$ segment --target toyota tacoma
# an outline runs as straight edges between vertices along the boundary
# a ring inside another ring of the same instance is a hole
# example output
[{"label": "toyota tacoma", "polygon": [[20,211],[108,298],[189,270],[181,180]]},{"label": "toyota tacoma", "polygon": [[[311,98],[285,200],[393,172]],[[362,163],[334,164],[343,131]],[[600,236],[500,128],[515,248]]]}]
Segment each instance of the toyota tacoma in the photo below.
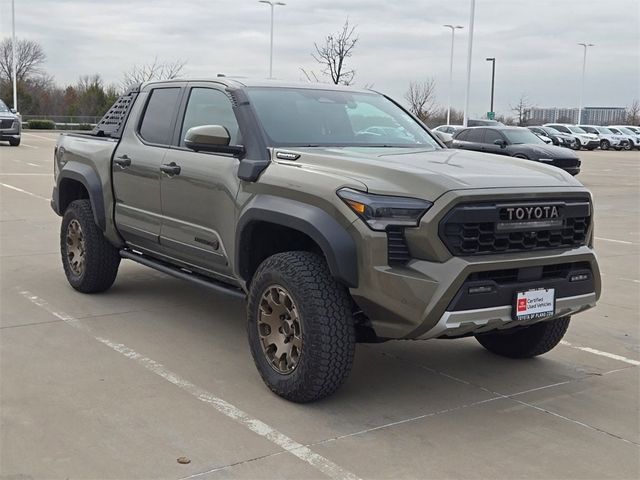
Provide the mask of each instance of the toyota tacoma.
[{"label": "toyota tacoma", "polygon": [[295,402],[308,402],[331,395],[350,373],[357,342],[379,342],[395,339],[450,339],[474,336],[488,351],[510,358],[528,358],[548,352],[560,342],[573,315],[594,306],[600,294],[600,276],[593,247],[593,204],[590,192],[569,174],[552,166],[490,154],[448,149],[417,119],[389,97],[376,92],[340,86],[283,83],[222,77],[209,80],[149,82],[132,88],[122,95],[90,134],[63,134],[56,143],[52,208],[62,217],[60,237],[62,264],[69,284],[82,293],[104,292],[113,284],[122,258],[246,300],[249,347],[256,366],[266,385],[277,394]]}]

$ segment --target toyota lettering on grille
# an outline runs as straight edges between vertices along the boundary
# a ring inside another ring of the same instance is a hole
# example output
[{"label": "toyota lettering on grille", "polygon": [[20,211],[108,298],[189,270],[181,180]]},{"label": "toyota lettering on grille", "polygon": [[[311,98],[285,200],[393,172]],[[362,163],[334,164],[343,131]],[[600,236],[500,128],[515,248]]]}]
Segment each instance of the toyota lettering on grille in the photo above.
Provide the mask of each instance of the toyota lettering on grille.
[{"label": "toyota lettering on grille", "polygon": [[511,221],[538,220],[554,219],[559,218],[560,214],[558,207],[546,205],[547,206],[533,206],[511,207],[506,207],[501,210],[501,219]]}]

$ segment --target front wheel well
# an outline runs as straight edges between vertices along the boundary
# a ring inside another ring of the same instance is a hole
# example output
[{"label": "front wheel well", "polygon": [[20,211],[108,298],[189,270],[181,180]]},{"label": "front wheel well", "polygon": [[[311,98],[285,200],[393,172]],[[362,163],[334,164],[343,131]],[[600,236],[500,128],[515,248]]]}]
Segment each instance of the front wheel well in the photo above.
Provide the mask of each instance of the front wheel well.
[{"label": "front wheel well", "polygon": [[243,279],[249,284],[261,263],[267,258],[275,254],[290,251],[305,251],[315,253],[326,260],[321,247],[308,235],[298,230],[285,226],[268,222],[259,222],[250,223],[245,229],[239,246],[240,250],[238,271]]}]

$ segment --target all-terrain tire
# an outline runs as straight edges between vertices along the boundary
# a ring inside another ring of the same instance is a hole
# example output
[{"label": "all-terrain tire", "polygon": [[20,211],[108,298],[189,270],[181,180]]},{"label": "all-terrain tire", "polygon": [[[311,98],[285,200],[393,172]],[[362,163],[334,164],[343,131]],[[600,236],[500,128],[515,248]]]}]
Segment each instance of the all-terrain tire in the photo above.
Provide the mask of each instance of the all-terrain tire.
[{"label": "all-terrain tire", "polygon": [[[62,221],[60,235],[60,245],[63,267],[68,281],[73,288],[84,293],[95,293],[104,291],[110,288],[115,280],[120,262],[120,256],[118,250],[107,241],[99,227],[95,223],[90,201],[84,199],[71,202],[65,212]],[[72,266],[68,253],[70,247],[68,239],[69,225],[75,221],[80,226],[80,237],[83,242],[83,251],[84,259],[82,268]]]},{"label": "all-terrain tire", "polygon": [[[355,349],[355,331],[352,312],[352,302],[347,289],[333,278],[324,259],[316,254],[303,251],[294,251],[276,254],[264,260],[253,277],[249,292],[247,309],[248,319],[247,325],[250,348],[256,366],[265,384],[276,394],[288,400],[301,403],[319,400],[334,393],[348,377],[352,366]],[[275,286],[280,286],[287,291],[296,307],[301,326],[302,347],[295,368],[285,375],[274,368],[263,348],[259,323],[264,295]]]},{"label": "all-terrain tire", "polygon": [[570,322],[570,315],[553,320],[545,321],[512,332],[506,331],[498,331],[476,335],[477,341],[488,350],[495,354],[511,358],[529,358],[546,353],[552,349],[560,342],[567,330]]}]

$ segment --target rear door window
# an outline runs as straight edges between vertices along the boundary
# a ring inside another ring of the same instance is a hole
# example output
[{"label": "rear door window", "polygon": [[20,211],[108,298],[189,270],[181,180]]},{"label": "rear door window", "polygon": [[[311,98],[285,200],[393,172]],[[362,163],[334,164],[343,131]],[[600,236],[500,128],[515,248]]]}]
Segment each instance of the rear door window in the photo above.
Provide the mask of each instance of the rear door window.
[{"label": "rear door window", "polygon": [[497,140],[503,140],[503,138],[501,134],[495,130],[489,129],[485,129],[485,134],[483,143],[488,144],[493,144]]},{"label": "rear door window", "polygon": [[180,96],[180,87],[173,87],[171,88],[156,88],[151,91],[139,129],[139,134],[142,139],[149,143],[161,145],[169,145],[173,131],[174,119],[178,105],[178,101]]},{"label": "rear door window", "polygon": [[483,141],[484,133],[485,129],[481,128],[473,128],[469,130],[465,139],[465,140],[471,142],[478,143],[482,143]]}]

